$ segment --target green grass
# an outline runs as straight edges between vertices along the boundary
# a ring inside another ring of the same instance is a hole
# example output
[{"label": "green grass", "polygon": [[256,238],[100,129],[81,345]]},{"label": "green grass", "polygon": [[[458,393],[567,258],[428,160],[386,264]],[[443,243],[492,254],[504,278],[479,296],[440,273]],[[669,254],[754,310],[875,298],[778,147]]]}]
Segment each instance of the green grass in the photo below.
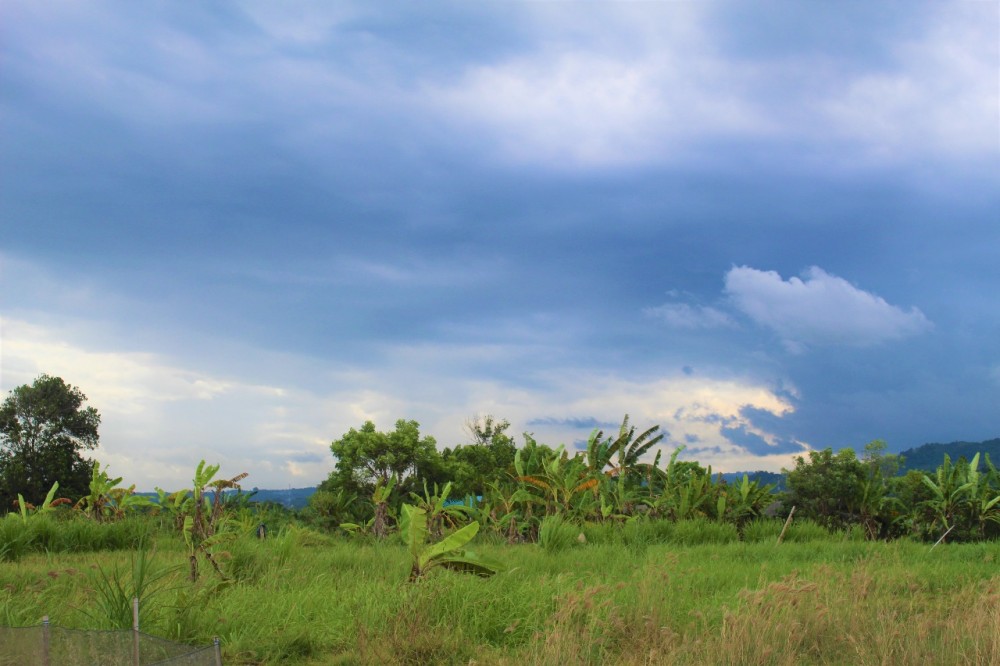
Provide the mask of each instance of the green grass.
[{"label": "green grass", "polygon": [[[171,571],[144,611],[144,632],[203,645],[220,635],[226,664],[630,664],[663,663],[845,664],[1000,663],[1000,543],[930,546],[911,542],[869,543],[807,529],[776,547],[769,527],[756,528],[768,538],[740,543],[726,525],[681,523],[668,529],[651,526],[586,526],[574,529],[572,547],[550,552],[537,545],[510,546],[477,540],[476,551],[506,564],[506,571],[487,580],[438,570],[419,583],[408,584],[408,554],[395,538],[383,544],[336,539],[293,527],[263,542],[247,537],[232,542],[223,565],[234,581],[224,584],[207,569],[198,584],[187,583],[183,543],[175,536],[158,533],[150,567]],[[28,553],[0,568],[0,624],[31,625],[47,614],[56,626],[90,628],[111,627],[113,620],[96,618],[92,592],[109,576],[119,575],[126,589],[135,570],[133,553],[123,550],[97,553],[73,552]],[[582,530],[588,543],[574,540]]]}]

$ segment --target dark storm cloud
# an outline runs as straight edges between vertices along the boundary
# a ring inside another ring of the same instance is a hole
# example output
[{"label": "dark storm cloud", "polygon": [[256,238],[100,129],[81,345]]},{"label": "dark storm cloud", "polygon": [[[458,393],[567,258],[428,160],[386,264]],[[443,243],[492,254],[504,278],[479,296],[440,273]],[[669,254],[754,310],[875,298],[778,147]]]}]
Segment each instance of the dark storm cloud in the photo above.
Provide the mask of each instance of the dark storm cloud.
[{"label": "dark storm cloud", "polygon": [[[364,3],[278,8],[268,3],[145,6],[7,3],[0,43],[4,151],[0,151],[0,213],[5,253],[102,296],[89,313],[130,334],[140,325],[160,351],[189,359],[200,336],[302,357],[318,367],[357,365],[373,376],[392,377],[418,358],[429,382],[441,376],[499,381],[510,390],[545,390],[574,370],[650,383],[681,372],[689,381],[742,380],[763,387],[795,408],[782,416],[747,406],[740,416],[781,443],[773,447],[721,414],[677,410],[681,422],[718,424],[727,438],[757,455],[797,451],[791,443],[860,445],[878,436],[903,449],[929,440],[982,439],[998,435],[1000,317],[993,295],[1000,289],[997,119],[998,11],[995,3],[799,3],[770,0],[752,8],[741,2],[380,6]],[[592,416],[531,418],[528,427],[617,428]],[[36,314],[48,307],[36,292],[11,288],[5,306]],[[324,387],[328,376],[302,371],[300,383]]]}]

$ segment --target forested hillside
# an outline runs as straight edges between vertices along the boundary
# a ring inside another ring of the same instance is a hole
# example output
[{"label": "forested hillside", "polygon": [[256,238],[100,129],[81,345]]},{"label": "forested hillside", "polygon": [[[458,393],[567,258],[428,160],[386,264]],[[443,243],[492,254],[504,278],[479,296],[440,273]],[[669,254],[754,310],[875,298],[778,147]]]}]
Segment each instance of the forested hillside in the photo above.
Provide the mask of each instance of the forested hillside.
[{"label": "forested hillside", "polygon": [[948,455],[954,462],[963,457],[967,460],[971,460],[976,453],[988,454],[995,464],[1000,463],[1000,437],[982,442],[972,442],[958,441],[945,444],[941,443],[930,443],[900,452],[904,459],[901,471],[914,470],[932,471],[940,465],[944,455]]}]

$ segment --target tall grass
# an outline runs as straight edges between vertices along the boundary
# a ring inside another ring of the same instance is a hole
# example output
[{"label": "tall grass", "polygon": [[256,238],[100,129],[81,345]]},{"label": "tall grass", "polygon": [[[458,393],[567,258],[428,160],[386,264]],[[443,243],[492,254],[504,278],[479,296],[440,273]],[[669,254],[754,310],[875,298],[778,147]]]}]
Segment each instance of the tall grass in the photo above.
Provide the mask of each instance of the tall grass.
[{"label": "tall grass", "polygon": [[145,517],[135,517],[112,523],[98,523],[90,520],[76,519],[62,519],[45,515],[32,516],[25,523],[16,514],[9,514],[0,521],[0,561],[14,561],[30,553],[58,552],[91,552],[137,548],[150,532],[152,523]]},{"label": "tall grass", "polygon": [[564,519],[559,514],[547,516],[542,520],[539,529],[539,537],[538,542],[542,549],[548,552],[560,552],[577,544],[581,529],[576,525]]},{"label": "tall grass", "polygon": [[[239,664],[578,664],[730,663],[921,664],[1000,663],[1000,544],[942,545],[932,551],[924,544],[854,542],[826,532],[809,542],[737,541],[732,533],[701,525],[709,535],[693,544],[695,528],[681,522],[667,534],[651,523],[645,526],[573,526],[573,546],[552,552],[531,543],[517,546],[477,544],[476,550],[507,565],[506,571],[487,580],[438,570],[418,584],[406,583],[410,565],[407,552],[395,539],[380,545],[323,537],[295,528],[263,541],[241,536],[221,559],[230,584],[209,575],[192,585],[180,571],[164,577],[165,591],[149,603],[156,608],[143,630],[200,644],[222,637],[226,663]],[[27,554],[18,562],[0,567],[0,623],[33,624],[46,614],[59,626],[93,627],[92,619],[74,610],[91,602],[94,567],[132,566],[129,552]],[[157,556],[165,567],[184,563],[184,546],[175,536],[157,536]],[[586,545],[575,541],[581,529],[588,535]]]}]

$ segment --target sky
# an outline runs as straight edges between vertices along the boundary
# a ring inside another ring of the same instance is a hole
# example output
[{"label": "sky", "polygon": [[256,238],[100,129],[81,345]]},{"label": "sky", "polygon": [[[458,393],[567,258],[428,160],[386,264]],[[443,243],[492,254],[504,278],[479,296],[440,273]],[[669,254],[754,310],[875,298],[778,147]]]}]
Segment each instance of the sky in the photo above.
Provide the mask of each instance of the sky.
[{"label": "sky", "polygon": [[595,427],[614,432],[626,413],[637,427],[662,426],[664,450],[722,471],[779,470],[810,449],[855,447],[879,438],[896,451],[927,443],[1000,437],[1000,4],[992,0],[873,2],[378,2],[45,3],[3,0],[0,13],[0,388],[5,393],[45,372],[80,388],[103,416],[97,459],[140,489],[183,487],[202,458],[262,489],[314,486],[334,468],[330,443],[368,420],[389,431],[397,419],[413,419],[444,448],[470,441],[464,424],[475,415],[492,414],[545,443],[577,449]]}]

